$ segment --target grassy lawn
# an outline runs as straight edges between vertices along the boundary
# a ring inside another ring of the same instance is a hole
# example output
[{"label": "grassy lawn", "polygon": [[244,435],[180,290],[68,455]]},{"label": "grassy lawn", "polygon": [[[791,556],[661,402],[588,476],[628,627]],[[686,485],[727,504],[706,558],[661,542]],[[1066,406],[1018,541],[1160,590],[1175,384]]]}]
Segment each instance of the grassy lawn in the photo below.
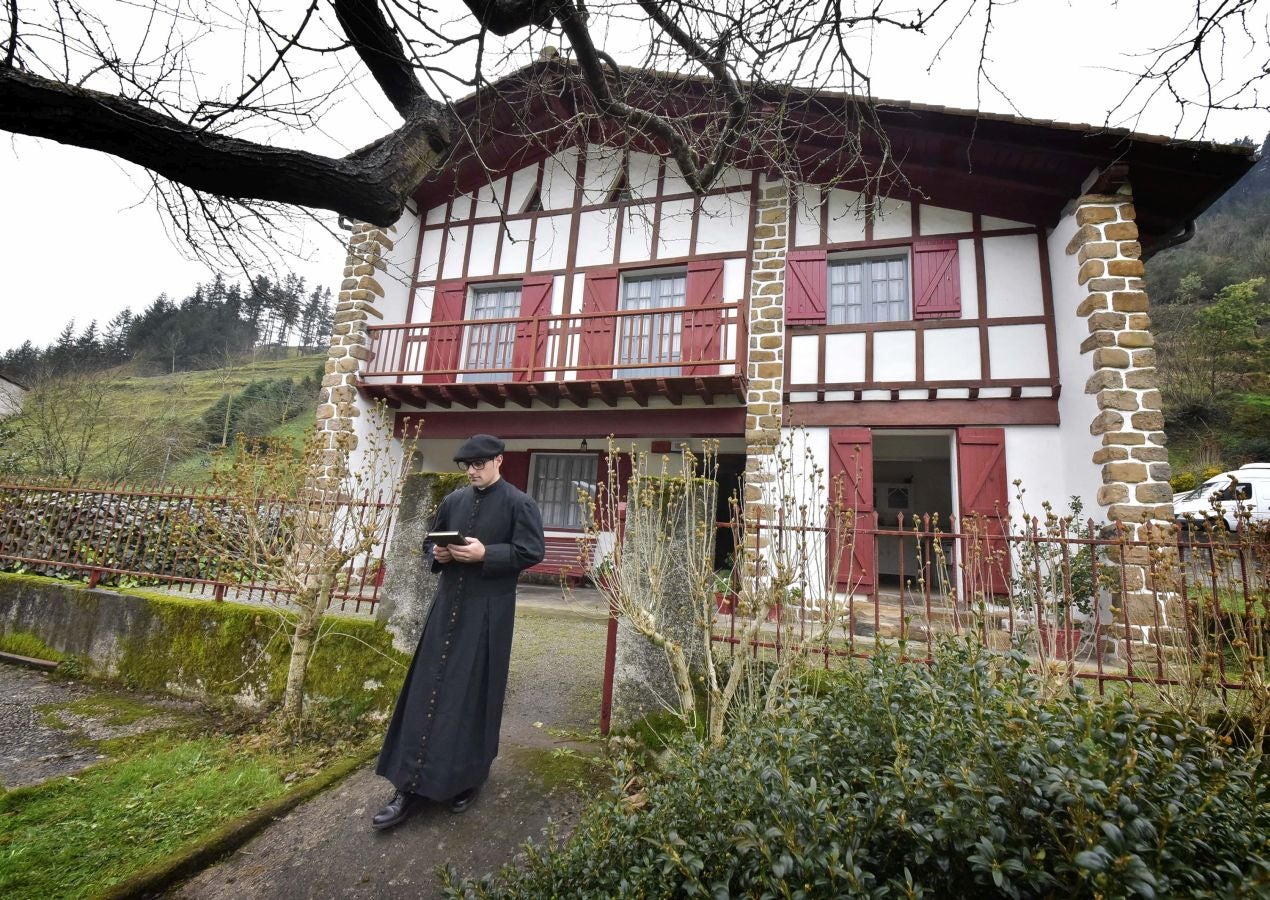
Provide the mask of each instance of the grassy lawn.
[{"label": "grassy lawn", "polygon": [[[254,732],[226,733],[222,726],[185,715],[182,724],[169,729],[96,742],[97,750],[111,758],[76,774],[0,795],[0,896],[11,898],[90,897],[172,854],[200,845],[216,829],[290,790],[293,785],[318,772],[323,765],[357,749],[314,744],[296,747]],[[124,725],[159,711],[139,699],[100,694],[59,707],[113,725]],[[45,708],[46,721],[58,710]]]}]

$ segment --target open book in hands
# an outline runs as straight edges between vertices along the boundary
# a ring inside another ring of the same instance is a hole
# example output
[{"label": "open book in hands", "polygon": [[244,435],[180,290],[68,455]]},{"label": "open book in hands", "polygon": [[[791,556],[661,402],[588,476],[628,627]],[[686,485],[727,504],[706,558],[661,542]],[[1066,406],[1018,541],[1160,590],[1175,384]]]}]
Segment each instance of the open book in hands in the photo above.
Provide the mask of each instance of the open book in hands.
[{"label": "open book in hands", "polygon": [[458,531],[436,531],[427,533],[426,540],[437,546],[441,546],[464,545],[468,543],[468,539]]}]

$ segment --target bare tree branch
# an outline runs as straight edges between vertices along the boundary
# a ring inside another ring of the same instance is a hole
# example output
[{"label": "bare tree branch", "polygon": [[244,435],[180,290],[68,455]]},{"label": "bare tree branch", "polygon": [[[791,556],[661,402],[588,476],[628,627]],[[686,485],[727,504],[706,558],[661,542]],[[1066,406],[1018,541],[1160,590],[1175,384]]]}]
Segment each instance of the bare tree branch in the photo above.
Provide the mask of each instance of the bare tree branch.
[{"label": "bare tree branch", "polygon": [[137,164],[194,189],[228,197],[264,200],[335,211],[375,224],[388,225],[398,218],[411,192],[435,164],[436,147],[445,147],[447,130],[445,109],[431,100],[421,100],[414,114],[396,131],[340,160],[301,151],[267,146],[197,129],[122,97],[64,84],[10,68],[0,70],[0,129],[55,140],[105,152]]}]

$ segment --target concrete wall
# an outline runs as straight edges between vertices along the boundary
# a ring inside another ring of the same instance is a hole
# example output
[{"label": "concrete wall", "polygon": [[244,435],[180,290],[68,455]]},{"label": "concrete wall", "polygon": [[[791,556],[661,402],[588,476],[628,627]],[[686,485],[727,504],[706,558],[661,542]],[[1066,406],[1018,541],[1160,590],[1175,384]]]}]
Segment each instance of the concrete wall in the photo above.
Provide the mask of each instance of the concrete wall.
[{"label": "concrete wall", "polygon": [[[246,707],[259,708],[276,704],[284,688],[289,647],[276,610],[270,607],[152,595],[121,594],[41,577],[0,574],[0,634],[30,633],[64,656],[77,657],[90,675],[120,681],[130,688],[165,692],[199,699],[226,698]],[[338,700],[346,712],[382,716],[390,712],[409,660],[393,650],[387,631],[370,620],[328,616],[327,622],[337,625],[319,644],[310,668],[309,699]]]}]

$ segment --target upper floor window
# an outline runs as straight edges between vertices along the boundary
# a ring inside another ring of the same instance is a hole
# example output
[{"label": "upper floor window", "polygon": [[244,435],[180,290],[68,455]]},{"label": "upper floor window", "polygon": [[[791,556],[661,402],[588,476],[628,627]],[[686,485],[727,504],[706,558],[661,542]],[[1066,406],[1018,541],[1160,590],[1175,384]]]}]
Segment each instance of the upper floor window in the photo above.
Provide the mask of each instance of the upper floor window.
[{"label": "upper floor window", "polygon": [[880,322],[907,321],[910,317],[909,270],[907,254],[893,255],[836,261],[831,261],[828,266],[828,295],[827,324],[862,324]]},{"label": "upper floor window", "polygon": [[[668,313],[651,312],[647,315],[620,316],[617,342],[617,365],[623,367],[638,364],[662,363],[656,366],[642,365],[636,368],[619,368],[614,375],[639,377],[680,375],[681,369],[683,316],[682,312]],[[623,311],[658,310],[685,306],[686,278],[683,271],[673,273],[623,278],[619,309]]]},{"label": "upper floor window", "polygon": [[495,322],[480,324],[481,320],[498,319],[514,319],[520,315],[521,292],[518,286],[475,289],[468,304],[467,319],[471,322],[465,330],[462,368],[466,370],[459,379],[465,382],[495,382],[509,380],[516,334],[515,321]]},{"label": "upper floor window", "polygon": [[789,250],[786,259],[785,296],[786,322],[791,325],[849,325],[961,317],[959,245],[955,239],[918,238],[910,244],[830,260],[825,248]]}]

